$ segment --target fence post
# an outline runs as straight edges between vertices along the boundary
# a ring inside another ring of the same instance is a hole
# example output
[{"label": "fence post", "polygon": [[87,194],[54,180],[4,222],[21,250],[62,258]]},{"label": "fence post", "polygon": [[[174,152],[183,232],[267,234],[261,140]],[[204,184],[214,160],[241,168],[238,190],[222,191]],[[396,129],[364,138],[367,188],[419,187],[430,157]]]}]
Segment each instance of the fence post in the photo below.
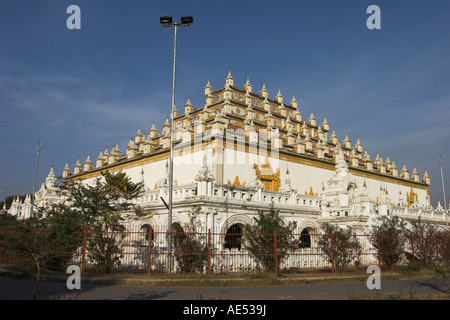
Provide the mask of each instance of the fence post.
[{"label": "fence post", "polygon": [[211,248],[210,244],[211,240],[211,233],[209,228],[208,230],[208,259],[207,274],[210,275],[211,273]]},{"label": "fence post", "polygon": [[81,273],[84,274],[85,268],[86,253],[87,235],[87,227],[84,228],[83,239],[83,243],[82,260]]},{"label": "fence post", "polygon": [[331,229],[330,233],[331,247],[331,252],[332,272],[334,275],[335,271],[334,258],[334,254],[333,237],[333,232]]},{"label": "fence post", "polygon": [[377,250],[378,262],[378,266],[381,271],[381,258],[380,241],[380,235],[378,230],[377,232]]},{"label": "fence post", "polygon": [[277,230],[275,230],[274,233],[274,262],[275,264],[274,269],[276,275],[278,272],[278,263],[277,246]]},{"label": "fence post", "polygon": [[148,236],[149,240],[148,241],[148,260],[147,275],[150,275],[151,271],[151,255],[152,237],[152,231],[151,227],[149,227]]}]

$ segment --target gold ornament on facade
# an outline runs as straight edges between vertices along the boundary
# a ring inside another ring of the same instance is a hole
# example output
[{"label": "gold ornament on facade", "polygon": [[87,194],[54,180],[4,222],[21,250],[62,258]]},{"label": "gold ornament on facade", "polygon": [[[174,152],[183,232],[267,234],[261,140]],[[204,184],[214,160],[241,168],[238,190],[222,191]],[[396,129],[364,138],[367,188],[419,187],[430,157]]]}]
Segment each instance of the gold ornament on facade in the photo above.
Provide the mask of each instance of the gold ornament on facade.
[{"label": "gold ornament on facade", "polygon": [[274,172],[271,166],[268,162],[267,159],[265,163],[261,165],[261,170],[258,165],[254,164],[253,168],[255,169],[257,178],[264,184],[264,189],[267,190],[274,191],[278,191],[281,186],[280,173],[279,168]]},{"label": "gold ornament on facade", "polygon": [[227,183],[227,185],[230,185],[238,187],[243,187],[245,186],[245,182],[243,183],[241,183],[238,176],[236,175],[234,180],[233,181],[232,183],[228,178]]},{"label": "gold ornament on facade", "polygon": [[408,206],[410,206],[415,202],[413,201],[417,201],[417,193],[414,192],[411,186],[411,189],[409,193],[407,191],[407,200]]}]

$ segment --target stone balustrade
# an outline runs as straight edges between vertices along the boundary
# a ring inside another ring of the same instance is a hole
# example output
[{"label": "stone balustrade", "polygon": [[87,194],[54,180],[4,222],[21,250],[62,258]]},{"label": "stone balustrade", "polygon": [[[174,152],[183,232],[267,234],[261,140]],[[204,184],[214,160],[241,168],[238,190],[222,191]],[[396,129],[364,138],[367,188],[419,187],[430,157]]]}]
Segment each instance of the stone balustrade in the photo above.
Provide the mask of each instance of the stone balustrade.
[{"label": "stone balustrade", "polygon": [[[294,192],[276,191],[270,191],[257,188],[243,187],[239,187],[223,184],[211,184],[206,192],[198,193],[199,187],[197,183],[178,186],[174,186],[173,191],[173,200],[175,201],[197,196],[207,196],[236,201],[258,202],[279,204],[292,205],[314,208],[316,210],[320,210],[320,196],[300,194]],[[136,202],[143,204],[150,204],[160,202],[162,196],[166,202],[168,198],[168,187],[153,190],[149,190]]]}]

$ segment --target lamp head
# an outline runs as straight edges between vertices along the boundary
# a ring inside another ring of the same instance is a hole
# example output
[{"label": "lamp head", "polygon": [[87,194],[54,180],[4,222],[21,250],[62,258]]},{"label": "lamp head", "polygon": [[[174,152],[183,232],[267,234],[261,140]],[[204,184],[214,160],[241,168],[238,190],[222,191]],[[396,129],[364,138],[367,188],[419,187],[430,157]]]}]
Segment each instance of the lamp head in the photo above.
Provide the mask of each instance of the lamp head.
[{"label": "lamp head", "polygon": [[181,17],[181,23],[184,24],[189,24],[193,23],[193,18],[192,16],[189,16],[185,17]]},{"label": "lamp head", "polygon": [[161,17],[160,18],[160,23],[163,24],[171,24],[172,22],[172,16],[163,16]]}]

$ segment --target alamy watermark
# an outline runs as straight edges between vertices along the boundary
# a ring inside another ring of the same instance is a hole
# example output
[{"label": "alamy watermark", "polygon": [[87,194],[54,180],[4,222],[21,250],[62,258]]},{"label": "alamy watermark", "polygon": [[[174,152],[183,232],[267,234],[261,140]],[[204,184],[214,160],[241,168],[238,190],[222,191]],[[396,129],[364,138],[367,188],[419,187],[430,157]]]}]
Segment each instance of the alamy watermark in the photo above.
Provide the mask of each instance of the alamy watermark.
[{"label": "alamy watermark", "polygon": [[77,289],[81,289],[81,272],[79,266],[75,265],[71,265],[67,268],[66,272],[71,274],[68,278],[66,282],[66,285],[69,290]]},{"label": "alamy watermark", "polygon": [[81,10],[79,6],[75,5],[70,5],[69,7],[68,5],[66,12],[68,14],[72,14],[67,18],[66,22],[66,25],[69,30],[77,29],[81,29]]},{"label": "alamy watermark", "polygon": [[366,13],[372,15],[367,18],[366,24],[367,28],[371,30],[376,29],[381,29],[381,10],[379,6],[375,5],[371,5],[367,8]]},{"label": "alamy watermark", "polygon": [[[81,29],[81,8],[77,5],[71,5],[67,7],[66,13],[71,14],[66,21],[66,25],[69,30],[77,29],[77,30]],[[379,6],[375,5],[371,5],[367,8],[366,13],[371,15],[367,18],[366,23],[367,28],[371,30],[376,29],[381,29],[381,10]]]},{"label": "alamy watermark", "polygon": [[367,273],[371,273],[371,277],[370,275],[368,279],[367,278],[366,285],[369,290],[377,289],[381,289],[381,271],[378,265],[370,265],[367,269]]}]

